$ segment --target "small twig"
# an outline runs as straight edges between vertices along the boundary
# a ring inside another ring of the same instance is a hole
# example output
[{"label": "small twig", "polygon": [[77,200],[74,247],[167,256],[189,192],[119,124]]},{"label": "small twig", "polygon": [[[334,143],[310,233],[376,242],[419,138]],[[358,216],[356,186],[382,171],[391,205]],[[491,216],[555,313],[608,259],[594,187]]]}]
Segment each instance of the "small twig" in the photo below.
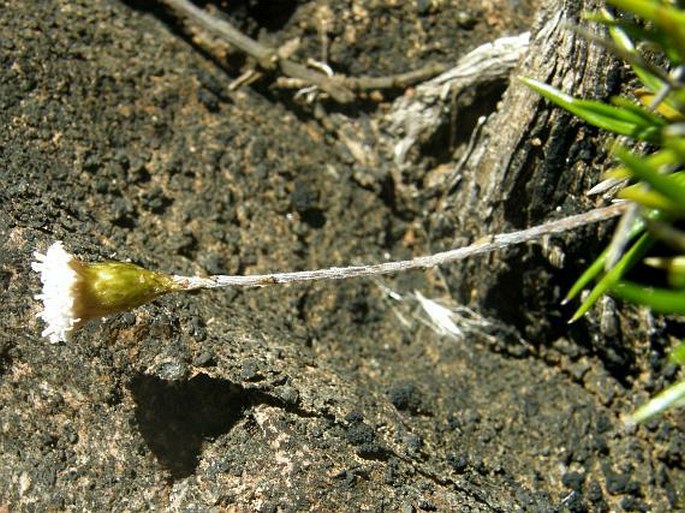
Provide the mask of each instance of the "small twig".
[{"label": "small twig", "polygon": [[488,119],[486,116],[480,116],[477,121],[475,126],[470,136],[466,150],[456,165],[449,178],[445,192],[448,194],[452,192],[461,179],[461,173],[474,150],[483,127]]},{"label": "small twig", "polygon": [[313,70],[306,66],[287,59],[281,58],[279,61],[279,66],[282,73],[289,77],[301,80],[317,87],[330,95],[333,99],[339,103],[351,103],[355,98],[354,93],[345,87],[338,84],[334,78]]},{"label": "small twig", "polygon": [[179,15],[193,21],[199,25],[223,38],[223,39],[243,52],[255,58],[264,69],[273,69],[276,63],[277,57],[277,52],[273,49],[262,44],[245,35],[235,28],[228,22],[220,20],[186,0],[162,0],[167,5]]},{"label": "small twig", "polygon": [[336,76],[336,80],[340,80],[345,87],[354,91],[362,91],[404,88],[414,84],[419,83],[432,78],[444,72],[449,69],[446,65],[439,63],[433,63],[416,70],[398,74],[379,77],[370,77],[366,76],[358,77],[348,77],[340,75]]},{"label": "small twig", "polygon": [[228,22],[215,17],[186,0],[161,0],[167,5],[180,17],[191,21],[208,31],[214,33],[239,50],[255,59],[264,70],[278,69],[285,76],[303,81],[308,84],[314,85],[326,93],[334,100],[340,103],[351,103],[355,98],[355,92],[372,90],[402,88],[429,79],[445,71],[446,67],[439,64],[433,64],[417,70],[383,77],[350,77],[338,74],[331,76],[313,70],[306,66],[291,60],[282,55],[275,49],[258,42],[245,35]]},{"label": "small twig", "polygon": [[562,233],[579,227],[609,219],[624,213],[628,205],[624,202],[606,207],[594,209],[588,212],[563,218],[530,228],[514,232],[483,237],[474,243],[464,247],[403,261],[389,262],[379,264],[344,267],[335,267],[317,270],[245,276],[229,275],[217,275],[204,278],[200,277],[174,276],[173,280],[185,290],[234,286],[238,287],[256,287],[310,281],[347,279],[405,272],[410,270],[430,268],[481,254],[487,253],[540,238],[548,235]]}]

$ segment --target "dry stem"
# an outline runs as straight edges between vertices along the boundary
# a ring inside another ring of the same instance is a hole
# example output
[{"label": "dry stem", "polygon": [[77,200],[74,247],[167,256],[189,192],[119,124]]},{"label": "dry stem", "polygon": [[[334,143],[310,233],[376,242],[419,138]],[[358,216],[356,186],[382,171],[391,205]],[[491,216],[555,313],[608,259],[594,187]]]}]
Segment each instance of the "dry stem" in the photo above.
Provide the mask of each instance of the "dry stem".
[{"label": "dry stem", "polygon": [[321,90],[329,94],[331,98],[340,103],[349,103],[355,100],[355,92],[382,89],[392,89],[407,86],[427,80],[445,71],[447,67],[440,64],[432,64],[414,71],[382,77],[351,77],[337,74],[329,76],[280,55],[278,51],[246,36],[228,22],[217,18],[186,0],[161,0],[167,5],[181,18],[190,20],[204,29],[217,35],[236,48],[255,59],[262,68],[268,70],[277,69],[285,76],[316,86]]},{"label": "dry stem", "polygon": [[197,277],[173,276],[174,280],[186,290],[234,286],[239,287],[257,287],[307,281],[334,280],[398,273],[418,269],[425,269],[445,264],[477,255],[487,253],[540,238],[548,235],[557,234],[612,218],[625,212],[628,205],[624,202],[606,207],[594,209],[584,213],[567,217],[515,232],[486,236],[467,246],[409,260],[383,263],[379,264],[329,268],[309,271],[289,272],[247,276],[225,275],[216,275],[205,278]]}]

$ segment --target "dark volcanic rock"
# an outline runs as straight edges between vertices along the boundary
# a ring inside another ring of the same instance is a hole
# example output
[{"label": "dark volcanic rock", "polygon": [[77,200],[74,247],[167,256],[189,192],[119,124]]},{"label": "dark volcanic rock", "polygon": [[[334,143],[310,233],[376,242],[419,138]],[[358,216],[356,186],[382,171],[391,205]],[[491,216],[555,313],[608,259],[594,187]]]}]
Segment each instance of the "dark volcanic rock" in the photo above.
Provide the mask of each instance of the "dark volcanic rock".
[{"label": "dark volcanic rock", "polygon": [[[667,492],[683,479],[680,467],[665,467],[651,451],[651,439],[623,431],[617,418],[628,406],[600,403],[597,382],[622,389],[600,370],[586,373],[581,384],[540,360],[511,358],[485,350],[474,334],[467,343],[443,339],[418,323],[411,328],[397,322],[396,307],[412,319],[412,305],[388,305],[384,292],[372,282],[362,281],[241,291],[214,291],[166,297],[139,309],[85,325],[68,344],[52,345],[39,335],[44,326],[36,319],[39,282],[30,265],[33,252],[61,239],[69,249],[86,260],[128,259],[152,269],[192,275],[210,269],[250,273],[383,261],[385,253],[406,254],[410,222],[375,193],[356,184],[349,158],[307,112],[274,100],[269,89],[229,91],[226,86],[241,70],[221,68],[190,41],[155,2],[144,3],[150,11],[136,9],[137,2],[56,0],[51,2],[0,1],[0,281],[4,304],[0,320],[0,511],[257,511],[466,511],[563,510],[563,493],[582,488],[587,503],[617,505],[628,496],[664,512]],[[454,61],[462,40],[471,46],[496,36],[487,17],[450,39],[468,2],[459,9],[444,1],[398,7],[376,2],[354,3],[343,23],[334,24],[332,58],[360,73],[379,61],[382,72],[403,72],[417,59],[446,55]],[[303,48],[319,51],[320,33],[309,24],[314,3],[287,2],[293,19],[263,36],[283,42],[303,35]],[[429,276],[420,273],[383,282],[405,293],[417,288],[431,292]],[[600,462],[618,470],[635,458],[628,484],[601,474]],[[248,8],[228,13],[247,30],[260,20]],[[660,443],[675,447],[679,432],[673,428]]]}]

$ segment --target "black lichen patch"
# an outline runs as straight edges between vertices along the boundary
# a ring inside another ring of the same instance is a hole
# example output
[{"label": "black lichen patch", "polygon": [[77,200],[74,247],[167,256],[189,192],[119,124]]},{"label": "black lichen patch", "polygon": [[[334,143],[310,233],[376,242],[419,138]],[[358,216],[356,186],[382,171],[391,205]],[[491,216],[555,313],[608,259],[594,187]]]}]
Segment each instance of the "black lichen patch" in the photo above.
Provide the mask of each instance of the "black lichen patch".
[{"label": "black lichen patch", "polygon": [[290,199],[293,209],[299,213],[303,222],[313,228],[320,228],[324,226],[326,222],[326,217],[323,209],[319,207],[319,192],[306,182],[298,179],[295,183],[294,188],[290,195]]},{"label": "black lichen patch", "polygon": [[414,414],[422,412],[425,412],[424,400],[420,391],[414,382],[404,382],[396,385],[391,388],[388,393],[388,396],[391,402],[398,410],[408,412]]},{"label": "black lichen patch", "polygon": [[386,459],[388,455],[387,450],[378,442],[375,431],[371,426],[364,422],[363,417],[359,412],[354,411],[347,415],[345,419],[348,423],[346,430],[346,437],[349,443],[356,447],[357,453],[360,457],[367,459]]}]

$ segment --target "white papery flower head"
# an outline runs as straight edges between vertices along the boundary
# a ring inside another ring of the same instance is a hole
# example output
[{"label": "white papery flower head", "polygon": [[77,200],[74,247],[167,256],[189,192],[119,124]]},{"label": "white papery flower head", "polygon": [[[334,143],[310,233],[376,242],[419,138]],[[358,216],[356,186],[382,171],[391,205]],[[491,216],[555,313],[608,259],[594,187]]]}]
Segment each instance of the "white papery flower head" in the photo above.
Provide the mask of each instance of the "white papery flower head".
[{"label": "white papery flower head", "polygon": [[44,307],[38,316],[44,320],[46,327],[41,334],[53,343],[67,340],[69,335],[81,319],[74,312],[75,298],[75,286],[79,277],[74,267],[75,258],[64,250],[62,242],[58,241],[52,244],[45,254],[38,252],[33,253],[36,260],[30,264],[34,271],[38,272],[43,285],[42,293],[34,296],[43,302]]},{"label": "white papery flower head", "polygon": [[144,269],[132,263],[118,262],[85,263],[80,261],[66,251],[61,241],[57,241],[50,246],[45,254],[34,252],[35,261],[31,265],[32,269],[39,273],[43,286],[42,293],[34,296],[43,302],[43,309],[38,315],[47,325],[41,334],[54,343],[67,341],[72,333],[82,322],[114,313],[129,310],[146,303],[166,293],[184,289],[172,277]]}]

